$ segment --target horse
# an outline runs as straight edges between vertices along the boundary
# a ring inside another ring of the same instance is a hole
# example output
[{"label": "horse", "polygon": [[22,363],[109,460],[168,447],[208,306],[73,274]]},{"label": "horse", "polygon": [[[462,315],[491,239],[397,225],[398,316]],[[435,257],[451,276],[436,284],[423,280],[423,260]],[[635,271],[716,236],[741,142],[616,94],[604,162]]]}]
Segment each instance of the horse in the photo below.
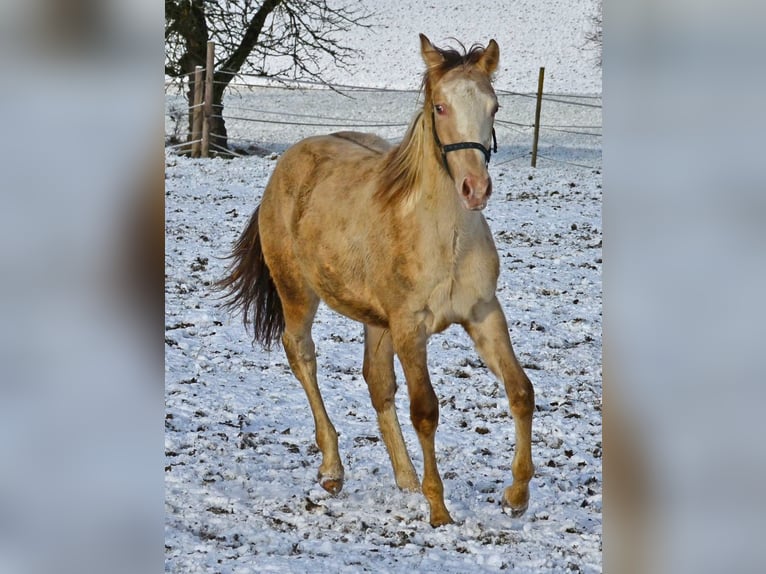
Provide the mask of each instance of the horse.
[{"label": "horse", "polygon": [[[317,481],[332,495],[341,491],[344,479],[336,429],[330,421],[318,386],[315,347],[310,330],[320,301],[364,326],[363,374],[399,489],[422,492],[429,505],[431,526],[436,527],[454,522],[444,502],[444,489],[436,462],[435,441],[440,406],[429,377],[426,340],[453,324],[462,325],[488,368],[503,382],[515,426],[516,449],[511,468],[514,482],[503,491],[502,505],[515,518],[528,508],[529,484],[534,472],[530,444],[535,391],[512,349],[506,318],[495,294],[500,264],[493,238],[482,212],[493,190],[488,170],[498,102],[491,81],[500,59],[496,40],[467,49],[439,48],[421,33],[420,52],[426,67],[423,79],[423,107],[412,120],[401,143],[394,146],[374,135],[347,131],[311,137],[294,144],[279,158],[261,200],[233,249],[227,275],[217,283],[227,298],[225,306],[242,312],[245,325],[252,324],[254,339],[267,349],[280,338],[291,369],[305,391],[314,418],[316,443],[322,454]],[[410,403],[410,416],[422,450],[424,463],[422,485],[405,446],[395,407],[396,382],[393,359],[396,353],[404,372]]]}]

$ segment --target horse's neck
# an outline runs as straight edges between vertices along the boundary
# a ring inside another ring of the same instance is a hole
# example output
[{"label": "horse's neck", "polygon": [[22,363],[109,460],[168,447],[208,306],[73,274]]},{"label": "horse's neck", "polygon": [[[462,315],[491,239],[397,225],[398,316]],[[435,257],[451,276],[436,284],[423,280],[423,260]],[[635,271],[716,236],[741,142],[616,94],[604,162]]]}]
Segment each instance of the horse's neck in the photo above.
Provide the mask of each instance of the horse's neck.
[{"label": "horse's neck", "polygon": [[460,243],[466,245],[471,242],[481,228],[482,215],[478,212],[469,211],[464,208],[457,194],[456,184],[446,172],[440,160],[441,154],[436,142],[432,135],[433,131],[429,115],[424,112],[418,116],[413,127],[408,136],[412,140],[410,149],[420,155],[418,162],[421,168],[414,180],[414,186],[400,205],[401,212],[407,219],[414,217],[423,237],[425,248],[441,245],[449,248]]},{"label": "horse's neck", "polygon": [[480,212],[466,210],[459,199],[454,182],[446,174],[440,164],[435,162],[423,180],[421,191],[414,196],[416,203],[413,210],[417,215],[425,239],[432,245],[438,244],[453,250],[459,245],[464,248],[474,241],[483,228],[481,223],[483,217]]}]

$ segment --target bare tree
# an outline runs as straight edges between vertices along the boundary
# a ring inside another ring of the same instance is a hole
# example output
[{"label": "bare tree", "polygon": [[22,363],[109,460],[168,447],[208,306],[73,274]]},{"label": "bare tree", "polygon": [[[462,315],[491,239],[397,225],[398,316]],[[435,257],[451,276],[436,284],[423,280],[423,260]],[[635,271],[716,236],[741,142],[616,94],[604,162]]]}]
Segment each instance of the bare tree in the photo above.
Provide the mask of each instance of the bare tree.
[{"label": "bare tree", "polygon": [[207,42],[216,42],[216,55],[213,96],[213,115],[210,132],[214,145],[228,150],[228,138],[225,123],[222,117],[224,92],[237,74],[241,72],[284,79],[309,79],[322,81],[323,68],[321,62],[329,60],[336,66],[345,67],[357,51],[340,43],[339,35],[355,26],[365,26],[369,15],[361,12],[356,3],[344,0],[165,0],[165,74],[186,83],[188,103],[193,102],[195,66],[205,66]]}]

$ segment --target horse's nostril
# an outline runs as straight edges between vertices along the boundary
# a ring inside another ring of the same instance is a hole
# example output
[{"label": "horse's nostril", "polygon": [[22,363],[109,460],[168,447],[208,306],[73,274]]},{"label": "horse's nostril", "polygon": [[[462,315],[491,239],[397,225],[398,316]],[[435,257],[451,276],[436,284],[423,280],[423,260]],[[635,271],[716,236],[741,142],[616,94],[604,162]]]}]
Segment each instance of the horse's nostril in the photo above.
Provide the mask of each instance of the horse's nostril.
[{"label": "horse's nostril", "polygon": [[462,188],[462,192],[463,196],[467,198],[471,195],[472,191],[472,189],[470,185],[469,186],[468,178],[466,178],[463,182]]}]

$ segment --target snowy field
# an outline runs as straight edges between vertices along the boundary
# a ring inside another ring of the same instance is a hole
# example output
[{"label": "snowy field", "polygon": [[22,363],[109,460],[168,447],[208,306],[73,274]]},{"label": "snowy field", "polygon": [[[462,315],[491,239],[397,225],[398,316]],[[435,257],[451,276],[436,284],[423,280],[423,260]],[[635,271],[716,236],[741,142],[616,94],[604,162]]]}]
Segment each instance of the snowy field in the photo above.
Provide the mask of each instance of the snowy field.
[{"label": "snowy field", "polygon": [[586,34],[593,29],[591,18],[598,10],[599,0],[548,0],[541,2],[534,0],[476,0],[469,2],[458,0],[362,0],[353,3],[371,14],[368,28],[355,28],[345,36],[347,43],[360,52],[348,70],[329,70],[325,78],[335,83],[394,88],[413,88],[420,82],[421,60],[417,50],[419,33],[424,33],[438,46],[453,37],[469,46],[474,43],[486,44],[493,37],[501,47],[501,60],[497,75],[497,87],[525,92],[536,90],[539,66],[545,66],[547,70],[546,84],[550,93],[592,94],[601,92],[601,69],[594,65],[598,54],[585,41]]},{"label": "snowy field", "polygon": [[[362,327],[321,307],[314,326],[321,390],[337,431],[347,478],[342,493],[333,498],[315,482],[320,456],[314,442],[313,422],[304,393],[290,371],[281,347],[267,353],[253,346],[238,317],[221,310],[210,285],[224,274],[225,258],[258,202],[278,155],[289,143],[322,129],[287,125],[228,122],[230,133],[265,148],[272,154],[233,159],[192,160],[166,152],[166,416],[166,486],[165,571],[178,573],[335,572],[601,572],[602,523],[601,402],[601,268],[601,143],[598,129],[571,126],[601,126],[600,99],[574,97],[599,90],[582,85],[576,64],[569,69],[575,87],[564,100],[591,103],[590,107],[547,101],[543,109],[543,131],[537,169],[529,167],[530,129],[498,122],[499,152],[490,165],[495,191],[485,212],[502,261],[498,295],[507,316],[517,355],[535,386],[537,406],[533,425],[533,456],[536,466],[529,509],[523,517],[514,520],[499,507],[503,488],[510,483],[514,433],[505,392],[476,355],[466,335],[456,326],[429,341],[431,379],[442,406],[436,443],[446,502],[456,524],[434,530],[428,524],[428,506],[423,496],[398,491],[362,375]],[[415,92],[354,94],[352,100],[325,92],[261,89],[226,100],[269,113],[318,114],[339,118],[406,124],[419,106]],[[413,462],[422,476],[422,456],[410,418],[403,376],[397,365],[399,415]],[[529,123],[534,114],[534,100],[502,94],[498,121]],[[393,142],[404,133],[404,126],[374,130]],[[502,67],[497,80],[502,89],[527,91],[511,84]],[[398,67],[391,66],[391,84],[407,83]],[[438,40],[458,33],[446,24],[431,39]],[[486,42],[486,33],[476,24],[477,33],[461,40]]]}]

